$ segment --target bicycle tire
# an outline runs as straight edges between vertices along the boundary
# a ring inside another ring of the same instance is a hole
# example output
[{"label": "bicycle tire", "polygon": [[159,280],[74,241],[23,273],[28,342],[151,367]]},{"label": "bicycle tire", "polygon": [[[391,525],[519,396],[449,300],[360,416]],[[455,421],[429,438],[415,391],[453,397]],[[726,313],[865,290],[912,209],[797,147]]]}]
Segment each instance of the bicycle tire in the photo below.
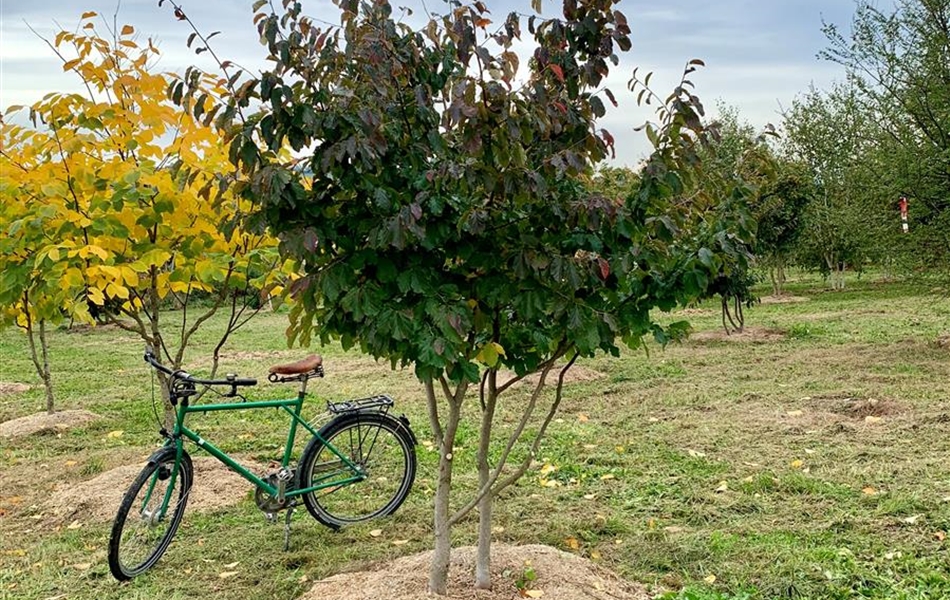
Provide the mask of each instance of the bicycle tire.
[{"label": "bicycle tire", "polygon": [[[167,513],[157,521],[151,519],[152,512],[146,509],[161,503],[167,488],[166,482],[176,461],[174,452],[169,452],[148,463],[142,470],[123,497],[110,534],[108,560],[111,573],[118,581],[125,581],[141,574],[156,564],[167,549],[179,526],[184,513],[193,479],[193,466],[189,455],[183,451],[179,472],[175,480],[177,492],[173,489],[169,504],[170,518]],[[134,515],[133,508],[137,505],[141,507],[138,511],[138,518],[129,519],[130,514]],[[146,552],[136,552],[136,545],[142,545]],[[141,530],[131,528],[132,524],[143,526]]]},{"label": "bicycle tire", "polygon": [[[360,481],[303,494],[303,501],[309,512],[318,521],[334,530],[346,525],[389,515],[396,511],[407,497],[415,478],[416,462],[414,438],[404,422],[389,415],[378,413],[350,413],[334,418],[320,430],[320,436],[353,462],[365,469],[366,478]],[[302,453],[298,469],[298,490],[312,486],[315,474],[336,473],[344,476],[352,472],[319,438],[313,437]]]}]

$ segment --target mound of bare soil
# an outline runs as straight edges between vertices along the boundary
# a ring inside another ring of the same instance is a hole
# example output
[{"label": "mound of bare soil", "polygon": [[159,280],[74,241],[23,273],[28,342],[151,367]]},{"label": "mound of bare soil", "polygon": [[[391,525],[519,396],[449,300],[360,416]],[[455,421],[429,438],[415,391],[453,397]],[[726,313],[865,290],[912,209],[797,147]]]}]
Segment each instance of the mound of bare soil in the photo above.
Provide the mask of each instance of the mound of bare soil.
[{"label": "mound of bare soil", "polygon": [[778,296],[764,296],[759,299],[762,304],[783,304],[807,302],[811,299],[807,297],[783,294]]},{"label": "mound of bare soil", "polygon": [[934,343],[937,347],[941,348],[950,349],[950,333],[946,333],[937,337]]},{"label": "mound of bare soil", "polygon": [[[86,521],[108,521],[113,519],[123,496],[144,465],[145,464],[125,465],[105,472],[92,479],[79,483],[65,483],[53,492],[44,506],[44,513],[55,521],[64,522],[73,520]],[[188,510],[207,511],[236,504],[246,497],[252,485],[212,457],[193,457],[194,470],[194,481],[188,500]],[[266,470],[265,466],[244,460],[245,465],[260,475]]]},{"label": "mound of bare soil", "polygon": [[58,430],[63,430],[81,425],[99,418],[96,414],[83,410],[67,410],[50,413],[38,413],[14,419],[0,423],[0,438],[12,438],[29,435],[45,431]]},{"label": "mound of bare soil", "polygon": [[699,342],[720,341],[742,343],[764,343],[781,340],[786,337],[786,331],[776,328],[769,328],[748,326],[741,332],[736,332],[728,333],[723,329],[719,329],[697,332],[690,335],[689,340]]},{"label": "mound of bare soil", "polygon": [[[535,571],[536,579],[528,584],[529,597],[540,597],[546,600],[647,600],[653,596],[640,584],[625,581],[609,571],[584,558],[542,545],[512,546],[493,544],[492,549],[492,574],[493,590],[473,590],[475,547],[465,547],[452,550],[447,599],[455,600],[511,600],[521,597],[515,582],[528,564]],[[371,570],[339,574],[317,582],[300,600],[432,600],[426,591],[429,564],[432,551],[400,558]]]},{"label": "mound of bare soil", "polygon": [[11,395],[26,392],[32,387],[26,384],[11,382],[0,382],[0,396],[5,395]]}]

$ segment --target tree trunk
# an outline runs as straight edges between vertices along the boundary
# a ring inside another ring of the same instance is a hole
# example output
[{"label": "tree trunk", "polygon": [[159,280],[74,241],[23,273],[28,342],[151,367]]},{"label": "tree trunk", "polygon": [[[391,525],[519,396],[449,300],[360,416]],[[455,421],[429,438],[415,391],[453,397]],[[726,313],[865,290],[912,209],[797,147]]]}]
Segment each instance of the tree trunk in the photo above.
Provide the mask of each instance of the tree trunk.
[{"label": "tree trunk", "polygon": [[[24,303],[26,315],[26,324],[24,328],[27,336],[31,351],[31,357],[37,374],[43,382],[45,390],[46,404],[46,411],[51,415],[54,411],[54,397],[48,357],[48,346],[45,331],[45,319],[40,319],[38,332],[34,329],[32,319],[29,313],[29,297],[24,294]],[[36,340],[38,336],[40,343],[40,350],[38,354]]]},{"label": "tree trunk", "polygon": [[39,325],[39,335],[42,358],[42,368],[41,377],[44,383],[46,400],[46,411],[51,415],[54,411],[54,398],[48,353],[48,345],[45,326],[45,320],[40,320]]},{"label": "tree trunk", "polygon": [[775,296],[781,296],[784,292],[784,283],[786,282],[785,267],[785,258],[779,255],[777,258],[775,270],[776,270],[776,275],[773,281],[773,291]]},{"label": "tree trunk", "polygon": [[[453,463],[453,454],[454,442],[460,417],[461,397],[453,398],[446,394],[449,405],[449,409],[441,442],[439,466],[434,505],[434,551],[429,573],[428,592],[443,596],[447,594],[447,583],[451,546],[450,508],[449,504]],[[434,401],[436,395],[430,394],[430,402]]]},{"label": "tree trunk", "polygon": [[[492,495],[490,491],[483,495],[478,504],[479,517],[478,540],[475,575],[475,589],[491,590],[490,557],[491,539]],[[483,489],[488,485],[490,476],[489,451],[493,418],[497,401],[496,370],[492,369],[487,374],[487,397],[484,402],[482,421],[480,432],[477,462],[479,489]],[[485,392],[483,383],[482,391],[484,397]]]}]

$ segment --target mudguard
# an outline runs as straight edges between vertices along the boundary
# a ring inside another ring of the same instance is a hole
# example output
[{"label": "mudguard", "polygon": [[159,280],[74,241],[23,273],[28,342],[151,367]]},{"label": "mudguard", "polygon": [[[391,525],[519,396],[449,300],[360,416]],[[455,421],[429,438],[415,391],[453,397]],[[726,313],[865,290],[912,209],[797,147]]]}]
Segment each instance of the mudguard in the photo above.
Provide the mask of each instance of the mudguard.
[{"label": "mudguard", "polygon": [[[158,449],[150,455],[146,462],[148,464],[158,464],[167,460],[174,460],[176,448],[173,444],[166,444],[166,445]],[[193,466],[191,458],[187,451],[182,448],[182,464],[187,463],[186,466],[190,473],[193,473]]]},{"label": "mudguard", "polygon": [[396,418],[401,422],[401,423],[408,434],[413,446],[418,446],[418,442],[416,437],[413,431],[410,426],[410,421],[405,415],[401,415]]}]

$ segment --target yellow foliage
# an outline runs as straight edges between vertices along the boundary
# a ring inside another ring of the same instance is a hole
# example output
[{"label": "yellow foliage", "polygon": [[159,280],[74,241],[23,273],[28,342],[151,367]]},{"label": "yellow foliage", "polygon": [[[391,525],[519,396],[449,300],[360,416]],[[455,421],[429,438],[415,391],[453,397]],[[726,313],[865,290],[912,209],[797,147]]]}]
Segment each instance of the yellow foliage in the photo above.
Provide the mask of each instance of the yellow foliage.
[{"label": "yellow foliage", "polygon": [[[150,40],[145,44],[131,39],[135,28],[125,25],[116,40],[99,37],[91,20],[97,15],[89,11],[81,17],[87,24],[74,32],[61,31],[52,42],[64,59],[63,69],[80,76],[91,95],[50,93],[31,107],[33,127],[3,122],[0,131],[0,231],[14,232],[0,239],[0,306],[7,322],[38,316],[88,318],[87,300],[101,306],[113,298],[127,312],[138,311],[151,291],[157,297],[253,282],[256,288],[277,290],[276,238],[238,231],[227,238],[218,225],[251,207],[242,199],[226,194],[212,207],[201,190],[232,170],[221,135],[169,101],[165,92],[174,81],[171,75],[149,72],[159,53]],[[209,82],[206,109],[224,90]],[[20,107],[11,107],[7,112],[26,112]]]}]

